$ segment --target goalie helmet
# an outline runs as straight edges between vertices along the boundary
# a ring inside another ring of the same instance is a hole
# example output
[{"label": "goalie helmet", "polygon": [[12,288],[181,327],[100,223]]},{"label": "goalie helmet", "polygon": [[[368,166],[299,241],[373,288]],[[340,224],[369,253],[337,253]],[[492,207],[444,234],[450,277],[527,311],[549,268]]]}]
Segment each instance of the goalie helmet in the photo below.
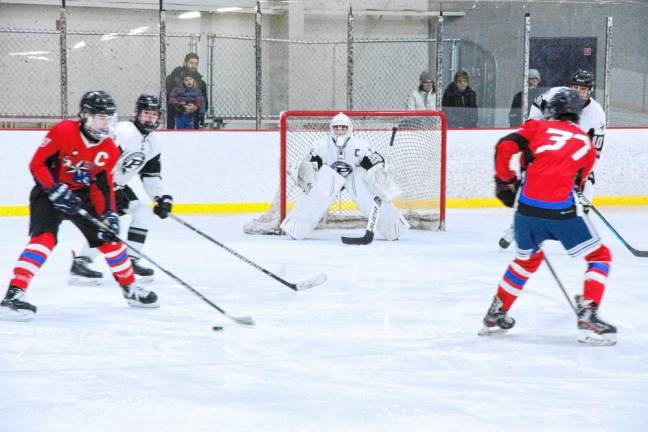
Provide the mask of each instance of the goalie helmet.
[{"label": "goalie helmet", "polygon": [[590,90],[594,87],[594,77],[592,72],[582,69],[576,72],[572,78],[571,85],[576,85],[586,87]]},{"label": "goalie helmet", "polygon": [[99,90],[86,92],[81,98],[79,112],[83,133],[90,139],[94,141],[99,141],[108,136],[115,122],[116,105],[113,98],[107,92]]},{"label": "goalie helmet", "polygon": [[580,97],[577,91],[569,88],[560,88],[550,99],[547,104],[545,112],[545,117],[549,119],[578,121],[582,110],[582,105]]},{"label": "goalie helmet", "polygon": [[[341,147],[346,143],[347,139],[353,135],[353,127],[351,119],[343,113],[340,113],[333,117],[330,123],[330,131],[332,139],[336,146]],[[340,134],[336,133],[335,128],[339,126],[343,126],[347,128],[346,132],[344,134]]]},{"label": "goalie helmet", "polygon": [[[158,127],[160,111],[161,107],[158,98],[152,95],[142,94],[139,97],[136,103],[135,115],[135,119],[134,123],[139,130],[144,134],[147,134],[152,132]],[[143,121],[139,118],[142,111],[154,111],[157,115],[154,121]]]}]

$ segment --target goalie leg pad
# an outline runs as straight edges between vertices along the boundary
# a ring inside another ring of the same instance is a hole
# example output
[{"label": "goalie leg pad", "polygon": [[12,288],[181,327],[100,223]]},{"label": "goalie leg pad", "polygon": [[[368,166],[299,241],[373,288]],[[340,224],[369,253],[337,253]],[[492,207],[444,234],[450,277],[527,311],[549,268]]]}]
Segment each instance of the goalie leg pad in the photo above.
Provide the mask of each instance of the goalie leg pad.
[{"label": "goalie leg pad", "polygon": [[317,225],[344,185],[346,179],[324,164],[319,170],[316,181],[309,193],[300,196],[297,200],[292,210],[280,226],[285,233],[294,239],[299,240],[304,239]]},{"label": "goalie leg pad", "polygon": [[[410,228],[409,223],[390,202],[383,201],[379,211],[378,221],[375,229],[388,240],[395,240],[399,238],[401,234]],[[370,191],[366,183],[363,169],[357,169],[348,180],[350,182],[350,186],[347,190],[366,216],[370,215],[373,207],[375,194]]]}]

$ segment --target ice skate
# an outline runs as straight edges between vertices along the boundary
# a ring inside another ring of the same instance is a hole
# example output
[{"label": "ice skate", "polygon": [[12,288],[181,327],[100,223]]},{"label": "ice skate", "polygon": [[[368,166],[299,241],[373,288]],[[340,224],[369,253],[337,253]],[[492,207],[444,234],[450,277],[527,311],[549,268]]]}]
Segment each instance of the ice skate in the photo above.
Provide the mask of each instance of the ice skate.
[{"label": "ice skate", "polygon": [[598,316],[598,305],[590,300],[586,300],[580,295],[575,296],[578,319],[578,326],[580,334],[579,342],[594,345],[608,346],[616,344],[616,337],[617,329],[612,325],[602,320]]},{"label": "ice skate", "polygon": [[134,273],[138,281],[142,283],[149,283],[153,281],[154,271],[153,269],[144,266],[140,264],[140,258],[130,257],[132,264]]},{"label": "ice skate", "polygon": [[0,319],[10,321],[31,321],[36,313],[37,309],[35,306],[25,301],[25,291],[13,286],[8,289],[4,298],[0,303]]},{"label": "ice skate", "polygon": [[158,298],[155,292],[145,289],[137,285],[121,286],[123,294],[129,305],[133,307],[150,308],[159,308]]},{"label": "ice skate", "polygon": [[505,249],[507,249],[513,241],[514,235],[514,227],[512,224],[505,232],[501,238],[500,237],[499,244],[500,248]]},{"label": "ice skate", "polygon": [[502,301],[495,295],[493,301],[486,314],[483,320],[484,325],[477,335],[487,336],[503,334],[512,328],[515,324],[515,320],[511,317],[508,316],[506,311],[502,310]]},{"label": "ice skate", "polygon": [[92,259],[84,256],[75,256],[73,251],[73,260],[70,272],[69,284],[83,286],[94,286],[102,284],[103,277],[102,273],[89,268],[88,264],[92,263]]}]

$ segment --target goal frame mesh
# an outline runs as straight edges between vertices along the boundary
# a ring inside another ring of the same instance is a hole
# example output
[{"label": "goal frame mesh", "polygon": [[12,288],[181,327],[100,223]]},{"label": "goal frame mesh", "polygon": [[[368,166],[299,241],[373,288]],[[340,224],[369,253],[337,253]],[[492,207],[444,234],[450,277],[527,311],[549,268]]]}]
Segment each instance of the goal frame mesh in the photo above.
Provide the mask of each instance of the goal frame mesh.
[{"label": "goal frame mesh", "polygon": [[438,230],[445,231],[446,209],[446,172],[447,150],[447,120],[445,114],[440,111],[404,111],[400,110],[388,111],[350,110],[343,111],[325,110],[289,110],[281,113],[280,120],[280,152],[279,175],[280,186],[279,193],[279,224],[285,219],[287,212],[287,159],[288,151],[287,147],[288,133],[288,122],[290,118],[301,117],[326,117],[331,118],[342,111],[353,120],[357,117],[389,117],[420,118],[424,117],[439,118],[441,127],[440,158],[438,200],[439,198],[439,219]]}]

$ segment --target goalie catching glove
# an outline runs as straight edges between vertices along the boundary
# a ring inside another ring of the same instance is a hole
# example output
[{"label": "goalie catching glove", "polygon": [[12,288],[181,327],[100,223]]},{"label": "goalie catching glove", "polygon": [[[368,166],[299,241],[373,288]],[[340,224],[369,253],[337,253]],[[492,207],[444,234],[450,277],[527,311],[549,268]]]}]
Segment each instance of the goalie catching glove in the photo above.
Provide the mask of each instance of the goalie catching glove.
[{"label": "goalie catching glove", "polygon": [[172,209],[173,199],[170,195],[163,195],[154,199],[156,203],[153,209],[153,212],[162,219],[167,218]]},{"label": "goalie catching glove", "polygon": [[302,160],[304,161],[294,163],[289,166],[288,171],[289,176],[293,179],[298,186],[304,193],[308,194],[312,188],[317,176],[318,166],[317,162],[313,162],[309,160]]},{"label": "goalie catching glove", "polygon": [[495,176],[496,188],[496,197],[506,206],[511,208],[514,206],[516,194],[519,186],[519,182],[517,178],[514,177],[512,180],[506,181],[502,180]]},{"label": "goalie catching glove", "polygon": [[379,163],[372,166],[366,173],[365,181],[370,191],[371,191],[383,201],[390,202],[401,194],[403,192],[398,185],[390,179],[385,168],[384,163]]}]

